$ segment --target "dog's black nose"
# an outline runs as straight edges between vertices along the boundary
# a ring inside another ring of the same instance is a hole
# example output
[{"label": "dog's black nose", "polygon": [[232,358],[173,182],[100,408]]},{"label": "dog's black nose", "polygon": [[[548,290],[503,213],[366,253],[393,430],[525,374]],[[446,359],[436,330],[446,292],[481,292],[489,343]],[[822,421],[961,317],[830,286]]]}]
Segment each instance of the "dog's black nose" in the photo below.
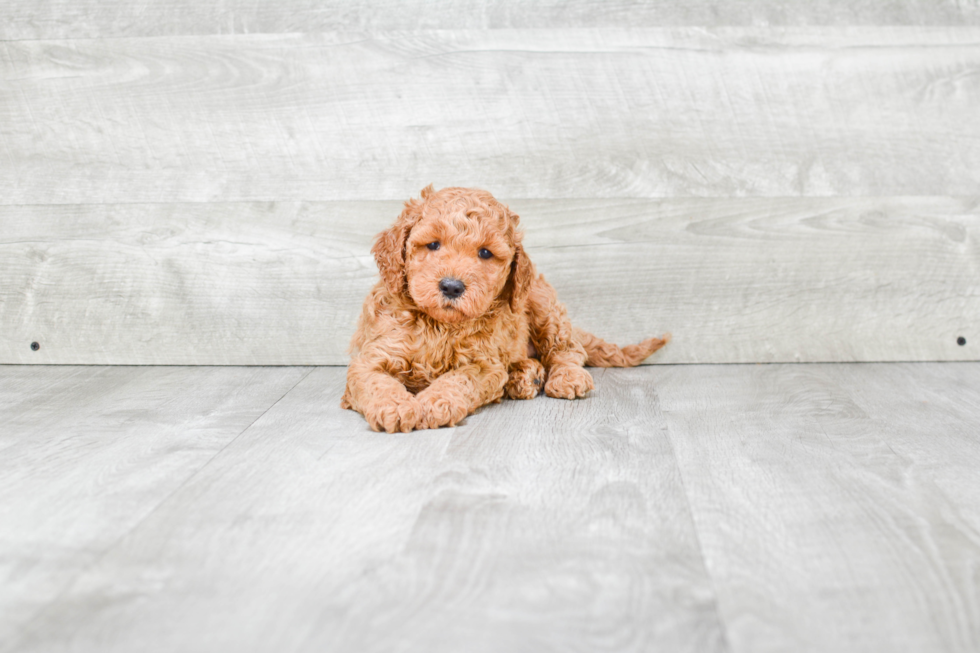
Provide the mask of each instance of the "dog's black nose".
[{"label": "dog's black nose", "polygon": [[457,279],[448,277],[442,279],[439,283],[439,288],[444,296],[450,299],[455,299],[461,296],[465,290],[465,284],[461,281]]}]

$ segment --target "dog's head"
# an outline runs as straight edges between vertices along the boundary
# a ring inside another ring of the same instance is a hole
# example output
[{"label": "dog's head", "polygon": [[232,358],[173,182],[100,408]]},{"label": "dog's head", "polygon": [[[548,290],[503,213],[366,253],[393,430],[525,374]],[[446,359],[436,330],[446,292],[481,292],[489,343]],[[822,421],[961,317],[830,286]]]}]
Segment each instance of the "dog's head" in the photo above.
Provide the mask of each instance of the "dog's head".
[{"label": "dog's head", "polygon": [[447,188],[436,192],[431,185],[422,191],[420,199],[406,202],[404,210],[391,228],[379,234],[372,249],[387,290],[393,295],[406,297],[432,318],[442,322],[456,323],[476,318],[486,313],[497,300],[506,301],[515,312],[521,309],[531,286],[533,269],[521,246],[522,233],[518,229],[519,217],[485,191],[461,188]]}]

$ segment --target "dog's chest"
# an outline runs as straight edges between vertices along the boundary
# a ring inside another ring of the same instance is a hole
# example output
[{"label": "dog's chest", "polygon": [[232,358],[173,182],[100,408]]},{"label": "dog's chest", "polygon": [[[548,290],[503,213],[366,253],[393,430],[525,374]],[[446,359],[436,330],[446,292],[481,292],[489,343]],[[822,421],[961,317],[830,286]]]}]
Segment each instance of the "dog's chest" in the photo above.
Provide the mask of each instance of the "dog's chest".
[{"label": "dog's chest", "polygon": [[421,333],[415,343],[403,369],[398,372],[399,379],[411,392],[419,392],[427,387],[440,376],[471,364],[498,364],[508,367],[513,360],[524,357],[526,346],[526,334],[522,340],[513,325],[500,324],[494,329],[484,330],[474,333],[447,331],[439,333]]},{"label": "dog's chest", "polygon": [[451,338],[430,338],[418,345],[407,362],[407,366],[400,376],[403,383],[410,391],[417,392],[429,386],[436,378],[466,365],[476,359],[497,358],[497,352],[490,351],[489,343],[476,343],[470,338],[455,341]]}]

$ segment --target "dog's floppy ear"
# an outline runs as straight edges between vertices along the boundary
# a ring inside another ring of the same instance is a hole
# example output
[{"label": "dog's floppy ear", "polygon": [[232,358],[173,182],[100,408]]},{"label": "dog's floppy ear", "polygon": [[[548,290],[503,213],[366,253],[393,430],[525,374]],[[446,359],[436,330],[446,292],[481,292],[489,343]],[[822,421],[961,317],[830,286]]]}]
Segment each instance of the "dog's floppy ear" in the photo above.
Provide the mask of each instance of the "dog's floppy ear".
[{"label": "dog's floppy ear", "polygon": [[516,313],[522,308],[530,291],[534,276],[534,267],[522,247],[519,243],[515,250],[514,257],[511,264],[511,269],[505,292],[509,292],[509,303],[512,311]]},{"label": "dog's floppy ear", "polygon": [[515,247],[514,256],[511,263],[511,271],[504,292],[508,299],[511,310],[515,312],[519,311],[525,302],[530,291],[535,275],[534,267],[524,250],[521,241],[524,235],[518,229],[520,220],[519,216],[506,208],[508,224],[508,229]]},{"label": "dog's floppy ear", "polygon": [[[406,296],[405,251],[407,238],[412,229],[422,216],[422,201],[418,200],[409,200],[392,227],[378,234],[371,251],[375,258],[382,279],[388,292],[394,296]],[[431,184],[422,191],[422,200],[429,196],[434,191]]]}]

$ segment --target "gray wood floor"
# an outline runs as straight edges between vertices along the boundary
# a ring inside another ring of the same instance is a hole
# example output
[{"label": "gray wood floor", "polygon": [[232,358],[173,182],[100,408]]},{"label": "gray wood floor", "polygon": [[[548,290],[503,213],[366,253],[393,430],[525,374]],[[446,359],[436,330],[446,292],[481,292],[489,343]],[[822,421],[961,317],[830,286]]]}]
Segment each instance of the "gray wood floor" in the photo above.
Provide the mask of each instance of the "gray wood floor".
[{"label": "gray wood floor", "polygon": [[371,433],[359,415],[338,408],[344,368],[116,367],[0,366],[0,651],[55,651],[977,651],[980,637],[980,363],[880,364],[663,366],[597,372],[593,396],[573,403],[548,398],[490,406],[453,429],[391,435]]}]

